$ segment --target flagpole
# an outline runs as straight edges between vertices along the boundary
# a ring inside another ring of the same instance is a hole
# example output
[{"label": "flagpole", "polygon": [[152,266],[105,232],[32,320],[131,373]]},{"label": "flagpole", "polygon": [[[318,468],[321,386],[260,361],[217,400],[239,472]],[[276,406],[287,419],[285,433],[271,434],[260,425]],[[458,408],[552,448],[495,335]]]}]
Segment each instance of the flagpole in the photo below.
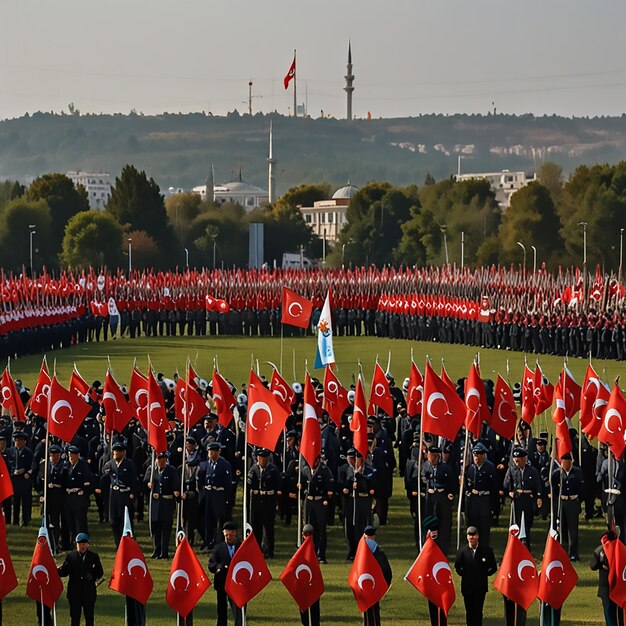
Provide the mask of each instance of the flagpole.
[{"label": "flagpole", "polygon": [[296,55],[296,51],[294,48],[294,70],[293,83],[294,111],[294,117],[297,117],[297,97],[296,93],[297,93],[296,87],[297,81],[297,70]]},{"label": "flagpole", "polygon": [[469,430],[466,425],[465,430],[466,430],[465,437],[465,443],[462,461],[460,482],[459,489],[459,499],[457,511],[457,551],[460,546],[461,518],[462,501],[464,488],[464,480],[467,456],[469,440]]},{"label": "flagpole", "polygon": [[297,546],[300,547],[302,541],[301,538],[302,516],[302,499],[301,495],[302,491],[302,483],[301,485],[302,477],[302,458],[301,447],[299,451],[298,472],[298,505],[297,542]]},{"label": "flagpole", "polygon": [[[248,521],[248,487],[247,483],[248,467],[248,436],[247,420],[244,429],[244,465],[243,488],[243,512],[242,510],[243,527],[242,531],[244,538]],[[244,623],[245,621],[245,614],[244,616]]]},{"label": "flagpole", "polygon": [[43,507],[43,524],[47,529],[47,502],[48,480],[49,449],[49,439],[48,426],[46,423],[46,435],[45,447],[44,480]]},{"label": "flagpole", "polygon": [[[152,493],[149,493],[149,529],[150,537],[153,537],[152,520],[151,515],[153,497],[152,499]],[[152,446],[151,463],[151,475],[150,482],[152,486],[154,483],[154,469],[156,460],[155,457],[155,450]]]},{"label": "flagpole", "polygon": [[422,487],[421,478],[422,453],[423,441],[423,422],[420,417],[420,436],[419,441],[418,466],[418,487],[417,491],[418,497],[417,505],[418,525],[419,547],[420,552],[423,544],[422,539],[422,528],[421,505],[421,499],[422,501],[421,492]]},{"label": "flagpole", "polygon": [[280,346],[280,371],[282,375],[283,365],[283,360],[284,338],[284,325],[281,321],[281,325]]}]

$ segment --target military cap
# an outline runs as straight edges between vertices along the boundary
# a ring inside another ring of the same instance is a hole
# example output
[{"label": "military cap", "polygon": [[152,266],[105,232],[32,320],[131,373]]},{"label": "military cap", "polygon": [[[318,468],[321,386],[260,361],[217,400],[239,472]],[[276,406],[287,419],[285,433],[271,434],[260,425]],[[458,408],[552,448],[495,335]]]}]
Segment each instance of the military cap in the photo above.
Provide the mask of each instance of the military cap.
[{"label": "military cap", "polygon": [[441,449],[440,447],[435,445],[431,445],[428,449],[429,454],[430,453],[434,453],[441,454]]},{"label": "military cap", "polygon": [[302,528],[302,534],[307,536],[309,535],[313,535],[314,531],[314,527],[311,524],[307,523]]},{"label": "military cap", "polygon": [[80,450],[77,446],[73,445],[69,445],[67,449],[68,452],[74,454],[80,454]]},{"label": "military cap", "polygon": [[221,449],[221,445],[218,441],[213,441],[208,444],[207,449],[211,451],[220,451]]},{"label": "military cap", "polygon": [[432,515],[425,517],[422,523],[422,530],[427,531],[435,531],[439,529],[440,525],[439,519]]},{"label": "military cap", "polygon": [[75,543],[80,543],[89,542],[90,538],[88,534],[84,532],[80,532],[82,533],[77,534],[75,539]]},{"label": "military cap", "polygon": [[28,438],[27,434],[22,431],[17,431],[13,434],[13,438],[16,439],[22,439],[27,440]]},{"label": "military cap", "polygon": [[474,446],[472,450],[473,454],[484,454],[488,452],[487,448],[486,447],[482,442],[477,442]]},{"label": "military cap", "polygon": [[346,454],[347,457],[356,457],[356,449],[353,448],[349,448]]},{"label": "military cap", "polygon": [[186,442],[188,443],[192,443],[197,445],[197,440],[192,436],[187,436],[186,438]]},{"label": "military cap", "polygon": [[118,441],[113,444],[112,449],[115,451],[126,451],[127,449],[127,445],[122,441]]},{"label": "military cap", "polygon": [[223,531],[228,530],[236,530],[237,528],[235,522],[231,521],[227,521],[223,524],[222,529]]},{"label": "military cap", "polygon": [[571,461],[572,460],[572,456],[569,452],[562,455],[561,460],[567,460]]},{"label": "military cap", "polygon": [[376,533],[377,529],[376,527],[372,525],[367,525],[364,530],[364,534],[367,536],[374,536]]},{"label": "military cap", "polygon": [[50,446],[49,447],[49,454],[60,454],[62,451],[61,447],[55,444],[54,444]]},{"label": "military cap", "polygon": [[271,453],[270,452],[268,449],[262,448],[258,450],[256,454],[259,457],[269,457]]},{"label": "military cap", "polygon": [[524,448],[520,447],[516,447],[513,452],[513,456],[514,458],[518,458],[527,457],[527,450]]},{"label": "military cap", "polygon": [[536,445],[539,446],[546,446],[547,444],[547,443],[546,439],[541,438],[536,441]]},{"label": "military cap", "polygon": [[156,456],[157,459],[163,458],[167,458],[169,457],[169,453],[166,451],[160,451]]}]

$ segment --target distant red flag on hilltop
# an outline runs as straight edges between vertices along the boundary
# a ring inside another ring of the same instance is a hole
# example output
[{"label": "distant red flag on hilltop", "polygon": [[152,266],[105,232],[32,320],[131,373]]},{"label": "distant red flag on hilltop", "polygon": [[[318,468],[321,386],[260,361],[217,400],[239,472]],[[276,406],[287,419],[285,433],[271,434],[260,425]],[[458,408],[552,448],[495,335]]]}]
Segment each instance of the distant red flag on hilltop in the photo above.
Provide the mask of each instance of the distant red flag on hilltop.
[{"label": "distant red flag on hilltop", "polygon": [[296,72],[296,58],[294,53],[294,57],[291,65],[287,73],[284,78],[284,89],[288,89],[290,81],[295,78]]}]

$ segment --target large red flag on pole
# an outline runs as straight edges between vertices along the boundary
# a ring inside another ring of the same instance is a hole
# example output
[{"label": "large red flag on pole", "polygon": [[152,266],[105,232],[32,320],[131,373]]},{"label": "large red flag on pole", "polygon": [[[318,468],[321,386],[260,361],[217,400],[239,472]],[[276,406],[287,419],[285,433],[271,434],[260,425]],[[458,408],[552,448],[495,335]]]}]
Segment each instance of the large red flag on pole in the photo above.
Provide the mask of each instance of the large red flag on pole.
[{"label": "large red flag on pole", "polygon": [[409,382],[406,399],[407,405],[407,414],[411,417],[422,413],[423,387],[423,376],[413,361],[411,361],[411,366],[410,371]]},{"label": "large red flag on pole", "polygon": [[51,609],[59,598],[63,590],[63,584],[59,575],[56,564],[52,556],[48,541],[47,530],[41,527],[31,562],[27,583],[26,592],[27,596]]},{"label": "large red flag on pole", "polygon": [[375,369],[372,381],[369,403],[383,410],[388,415],[393,417],[394,413],[393,400],[390,393],[389,382],[382,368],[378,362],[376,362]]},{"label": "large red flag on pole", "polygon": [[18,583],[16,575],[8,547],[6,535],[6,521],[2,512],[0,512],[0,561],[4,566],[0,576],[0,601],[8,595],[11,591],[17,587]]},{"label": "large red flag on pole", "polygon": [[307,536],[300,547],[290,560],[280,576],[280,580],[290,593],[297,604],[301,612],[306,612],[311,605],[318,601],[324,591],[324,583],[312,536]]},{"label": "large red flag on pole", "polygon": [[296,397],[294,392],[291,387],[278,371],[274,365],[272,376],[270,383],[270,389],[282,406],[291,413],[291,406],[295,403]]},{"label": "large red flag on pole", "polygon": [[512,439],[515,433],[517,422],[517,416],[513,394],[507,382],[498,374],[494,395],[494,401],[490,427],[500,436],[508,440]]},{"label": "large red flag on pole", "polygon": [[32,412],[38,416],[46,418],[48,414],[48,398],[50,390],[51,380],[47,368],[45,356],[41,365],[40,372],[31,397],[29,405]]},{"label": "large red flag on pole", "polygon": [[465,426],[476,439],[480,437],[483,421],[489,423],[490,419],[490,414],[486,399],[485,385],[481,377],[476,363],[473,362],[468,377],[465,382],[465,397],[466,413]]},{"label": "large red flag on pole", "polygon": [[578,582],[578,576],[570,561],[566,551],[552,535],[548,534],[539,577],[538,598],[555,609],[561,608],[567,598]]},{"label": "large red flag on pole", "polygon": [[218,416],[219,422],[222,426],[227,427],[233,419],[233,409],[236,404],[236,400],[228,383],[216,370],[214,370],[212,380],[212,398],[214,402]]},{"label": "large red flag on pole", "polygon": [[165,407],[165,401],[163,393],[151,370],[148,377],[148,442],[154,449],[156,453],[162,452],[167,450],[167,444],[166,433],[168,422]]},{"label": "large red flag on pole", "polygon": [[321,428],[319,422],[317,413],[315,392],[312,385],[308,371],[305,376],[304,395],[303,416],[302,439],[301,437],[300,451],[303,457],[312,469],[321,454]]},{"label": "large red flag on pole", "polygon": [[331,365],[325,366],[324,383],[324,407],[332,421],[339,427],[341,425],[341,421],[343,414],[350,405],[347,395],[347,391],[341,384],[339,380],[333,371]]},{"label": "large red flag on pole", "polygon": [[132,406],[123,393],[119,385],[113,376],[110,370],[108,370],[105,379],[102,400],[102,404],[105,411],[105,431],[111,433],[115,431],[120,432],[124,429],[135,414]]},{"label": "large red flag on pole", "polygon": [[362,378],[359,375],[355,392],[355,397],[352,417],[350,421],[350,429],[353,434],[353,447],[366,459],[368,451],[367,426],[367,408],[364,394]]},{"label": "large red flag on pole", "polygon": [[265,387],[257,375],[251,369],[248,388],[248,412],[246,420],[246,431],[248,444],[273,450],[279,437],[283,430],[289,413],[270,390]]},{"label": "large red flag on pole", "polygon": [[293,291],[283,286],[282,293],[282,310],[281,323],[307,329],[309,327],[313,306],[312,302]]},{"label": "large red flag on pole", "polygon": [[597,436],[599,441],[610,446],[615,458],[619,459],[623,453],[626,447],[626,443],[624,439],[624,418],[626,418],[626,400],[619,386],[619,378],[616,380],[605,411],[603,421]]},{"label": "large red flag on pole", "polygon": [[145,430],[148,426],[148,379],[134,366],[131,376],[129,387],[129,394],[130,402],[136,412],[137,418]]},{"label": "large red flag on pole", "polygon": [[9,372],[8,367],[6,367],[2,375],[1,380],[2,407],[9,411],[11,416],[13,419],[21,422],[25,421],[25,413],[23,404],[15,383]]},{"label": "large red flag on pole", "polygon": [[80,426],[91,409],[90,405],[82,398],[63,387],[53,375],[50,390],[48,406],[49,410],[48,417],[48,430],[49,434],[58,437],[64,441],[71,442]]},{"label": "large red flag on pole", "polygon": [[[288,71],[283,80],[285,90],[288,89],[290,81],[295,78],[296,74],[296,57],[294,51],[294,57],[291,65]],[[295,116],[295,111],[294,114]]]},{"label": "large red flag on pole", "polygon": [[453,441],[465,420],[466,410],[465,404],[459,397],[434,371],[428,361],[425,368],[424,385],[424,408],[422,416],[422,422],[423,432],[441,436]]},{"label": "large red flag on pole", "polygon": [[353,592],[358,607],[361,612],[365,612],[371,607],[382,599],[390,587],[385,578],[381,567],[372,552],[364,537],[362,537],[358,545],[355,557],[348,578],[348,582]]}]

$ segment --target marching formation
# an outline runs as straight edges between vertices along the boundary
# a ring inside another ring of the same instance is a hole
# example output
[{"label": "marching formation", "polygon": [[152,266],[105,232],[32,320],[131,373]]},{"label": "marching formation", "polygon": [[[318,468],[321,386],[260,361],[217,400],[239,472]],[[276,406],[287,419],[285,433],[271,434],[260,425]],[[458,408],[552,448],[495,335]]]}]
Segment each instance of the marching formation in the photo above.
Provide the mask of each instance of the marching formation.
[{"label": "marching formation", "polygon": [[[608,625],[626,606],[626,588],[621,580],[625,503],[623,490],[626,401],[617,383],[610,390],[590,364],[583,384],[579,386],[565,365],[555,385],[547,380],[538,363],[533,371],[525,365],[521,382],[511,387],[506,379],[483,380],[478,359],[470,365],[467,376],[453,383],[443,366],[439,375],[427,359],[422,373],[413,361],[401,385],[376,361],[368,394],[362,375],[347,389],[333,371],[332,318],[327,294],[318,323],[316,366],[325,369],[321,381],[307,373],[304,381],[289,384],[275,366],[268,380],[252,369],[248,382],[237,387],[215,367],[209,382],[188,363],[184,376],[133,369],[128,385],[121,385],[110,370],[89,385],[75,368],[66,389],[44,362],[31,392],[5,369],[0,383],[5,414],[0,435],[0,498],[7,523],[30,525],[33,489],[39,494],[44,520],[31,565],[26,593],[36,602],[39,623],[50,624],[52,610],[62,591],[61,576],[69,575],[68,596],[73,624],[92,623],[97,581],[103,574],[99,558],[89,550],[89,507],[93,499],[101,522],[109,522],[117,551],[109,586],[126,597],[127,623],[145,625],[147,601],[153,591],[148,562],[133,535],[134,524],[147,521],[152,539],[152,559],[173,560],[166,599],[183,624],[192,624],[192,610],[210,583],[196,552],[206,552],[218,600],[218,624],[226,624],[229,605],[236,623],[245,623],[247,603],[272,580],[266,561],[274,558],[276,523],[296,526],[302,543],[280,577],[298,604],[303,625],[321,623],[322,568],[327,561],[327,526],[342,524],[350,584],[366,625],[381,623],[380,601],[391,583],[392,569],[376,535],[387,523],[395,471],[405,479],[408,514],[414,519],[416,559],[404,578],[427,598],[432,624],[443,625],[456,596],[448,556],[456,550],[455,569],[461,577],[467,624],[480,624],[489,577],[497,571],[493,585],[503,595],[506,624],[523,625],[528,608],[538,597],[544,624],[559,624],[561,609],[578,578],[572,563],[579,561],[578,524],[584,501],[586,519],[606,516],[609,529],[593,559],[603,578],[608,571],[607,593],[602,597]],[[284,288],[282,322],[309,327],[314,303]],[[498,570],[491,533],[505,505],[510,503],[512,525]],[[535,519],[551,519],[540,574],[530,551],[541,545],[532,532]],[[1,532],[0,553],[6,566],[0,581],[2,598],[16,586],[5,532]],[[232,514],[237,501],[242,503],[241,543]],[[53,556],[69,551],[66,561],[57,569]],[[548,435],[546,412],[551,413],[555,436]],[[460,528],[466,528],[467,546],[461,546]]]}]

